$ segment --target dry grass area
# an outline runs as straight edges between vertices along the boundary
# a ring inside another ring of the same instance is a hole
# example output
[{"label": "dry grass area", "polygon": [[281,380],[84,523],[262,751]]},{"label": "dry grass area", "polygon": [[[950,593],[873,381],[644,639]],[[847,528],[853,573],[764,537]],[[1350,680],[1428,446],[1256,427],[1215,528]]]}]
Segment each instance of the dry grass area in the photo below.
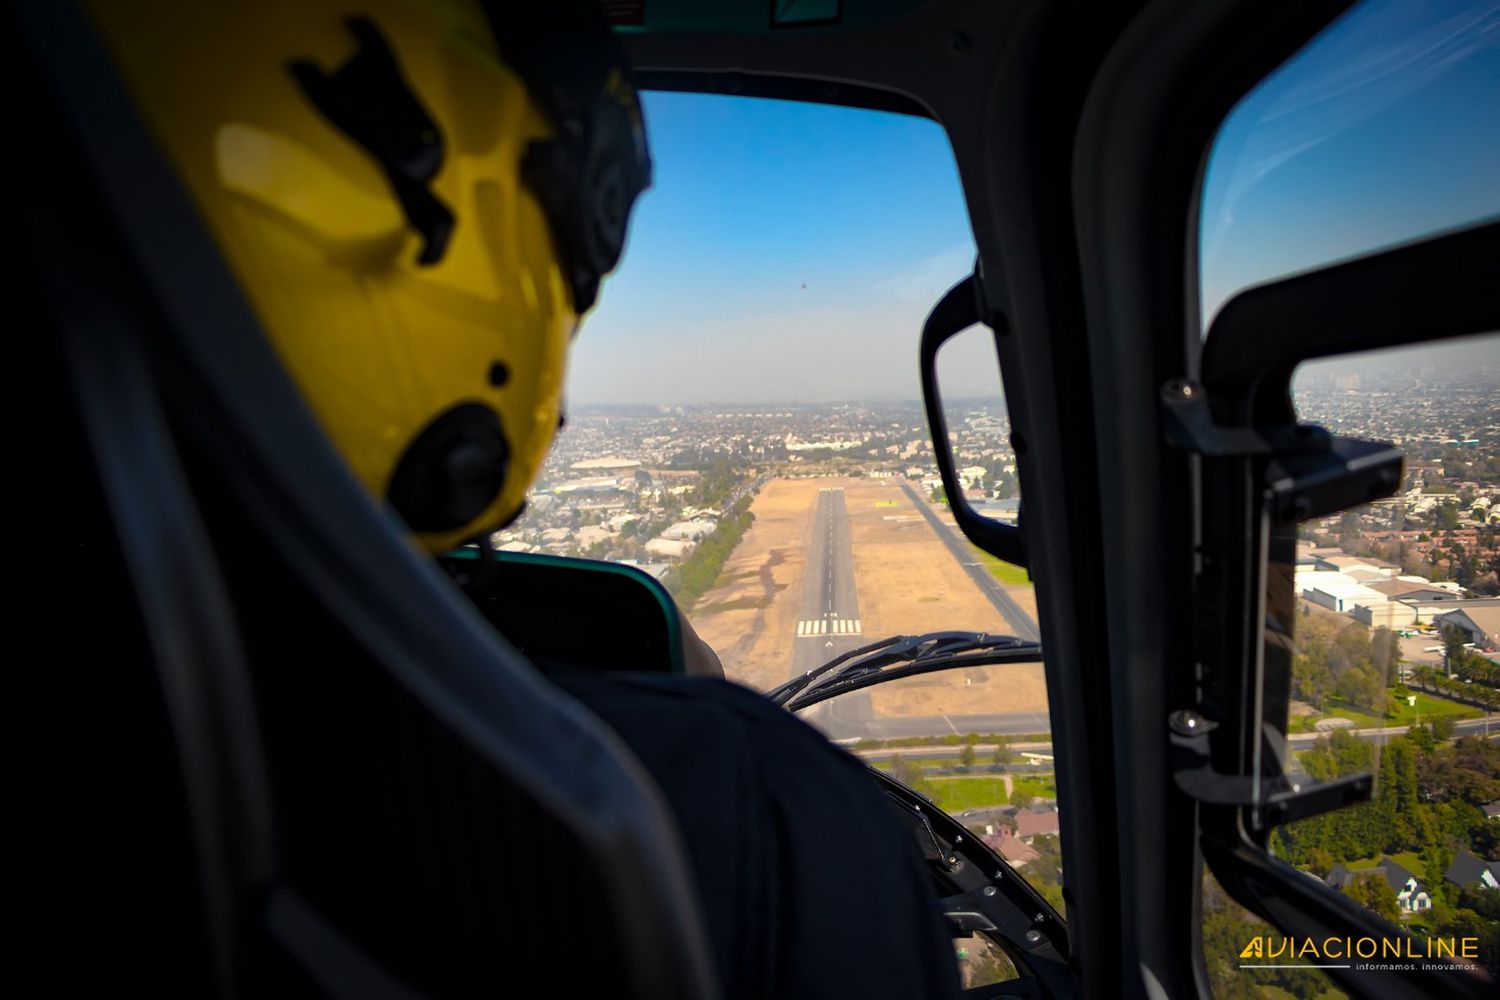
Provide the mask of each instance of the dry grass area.
[{"label": "dry grass area", "polygon": [[[703,597],[692,619],[700,635],[719,652],[730,678],[761,690],[785,680],[790,672],[812,514],[820,488],[843,487],[849,520],[863,634],[866,638],[949,629],[1006,631],[1005,619],[971,581],[895,481],[826,478],[769,481],[751,506],[756,520],[726,564],[718,586]],[[946,672],[878,686],[868,691],[877,714],[916,716],[1045,711],[1047,703],[1041,666],[1029,664]],[[1027,611],[1034,611],[1034,601],[1027,586],[1011,592]]]},{"label": "dry grass area", "polygon": [[[951,629],[1008,632],[1006,620],[972,581],[896,482],[854,479],[843,482],[851,532],[863,630],[870,637]],[[920,716],[1045,711],[1048,702],[1040,663],[942,672],[869,688],[873,710],[880,715]],[[1034,608],[1034,596],[1027,605],[1017,593],[1018,602],[1029,611]]]},{"label": "dry grass area", "polygon": [[[1005,631],[1006,621],[972,582],[897,483],[889,481],[842,480],[849,519],[863,629],[870,636],[949,629]],[[895,507],[876,505],[895,502]]]},{"label": "dry grass area", "polygon": [[725,564],[718,585],[704,595],[691,617],[696,631],[719,653],[729,678],[763,691],[789,678],[812,513],[820,488],[829,484],[825,479],[779,479],[768,482],[752,503],[753,524]]},{"label": "dry grass area", "polygon": [[1016,664],[947,671],[895,681],[868,689],[874,714],[885,717],[918,717],[1032,712],[1037,716],[1037,730],[1047,729],[1047,699],[1042,664]]}]

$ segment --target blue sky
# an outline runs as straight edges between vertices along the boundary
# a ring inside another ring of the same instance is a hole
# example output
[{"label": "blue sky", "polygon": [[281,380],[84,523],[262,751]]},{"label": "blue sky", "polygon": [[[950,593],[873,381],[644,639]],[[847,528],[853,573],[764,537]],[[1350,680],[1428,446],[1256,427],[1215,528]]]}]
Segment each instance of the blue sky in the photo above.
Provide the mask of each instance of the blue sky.
[{"label": "blue sky", "polygon": [[[585,321],[574,349],[569,384],[570,403],[805,401],[918,397],[915,356],[919,325],[938,296],[972,267],[974,245],[949,145],[934,122],[878,112],[715,95],[646,94],[644,105],[655,167],[654,185],[638,203],[621,268],[605,283],[600,306]],[[1201,269],[1205,318],[1241,287],[1500,213],[1500,1],[1365,0],[1247,96],[1224,123],[1209,162],[1201,218]],[[999,377],[977,347],[957,347],[953,393],[996,391]]]},{"label": "blue sky", "polygon": [[1206,175],[1201,223],[1201,272],[1205,318],[1241,287],[1500,214],[1500,2],[1432,2],[1428,0],[1367,0],[1344,15],[1242,100],[1220,130]]},{"label": "blue sky", "polygon": [[779,101],[704,95],[647,93],[643,100],[655,169],[653,185],[636,207],[621,268],[606,281],[597,311],[586,318],[573,352],[568,395],[575,402],[725,402],[916,397],[916,341],[922,319],[939,295],[972,269],[975,249],[950,148],[940,127],[931,121],[893,114]]}]

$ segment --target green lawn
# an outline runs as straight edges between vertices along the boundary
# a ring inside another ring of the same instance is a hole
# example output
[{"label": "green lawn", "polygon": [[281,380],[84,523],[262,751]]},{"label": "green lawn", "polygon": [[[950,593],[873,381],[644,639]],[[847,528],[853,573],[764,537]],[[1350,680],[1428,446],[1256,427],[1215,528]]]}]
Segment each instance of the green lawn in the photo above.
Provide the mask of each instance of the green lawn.
[{"label": "green lawn", "polygon": [[1002,806],[1008,804],[1009,800],[1003,780],[998,777],[940,777],[927,779],[933,789],[933,800],[944,812],[955,813],[971,809]]},{"label": "green lawn", "polygon": [[974,550],[991,574],[1003,584],[1007,586],[1026,586],[1031,585],[1027,570],[1004,561],[976,549]]},{"label": "green lawn", "polygon": [[1012,745],[1025,743],[1048,744],[1051,737],[1049,733],[1031,733],[1027,734],[969,734],[962,736],[952,734],[943,736],[904,737],[885,739],[861,739],[855,748],[861,750],[901,747],[946,746],[961,746],[971,735],[982,757],[984,744],[992,745],[1002,740]]},{"label": "green lawn", "polygon": [[1480,717],[1482,709],[1412,690],[1417,697],[1416,706],[1408,706],[1402,699],[1399,713],[1386,717],[1379,717],[1348,705],[1335,698],[1327,699],[1327,712],[1304,716],[1294,720],[1291,729],[1295,732],[1316,732],[1315,723],[1322,719],[1333,717],[1347,718],[1355,723],[1355,728],[1380,728],[1415,724],[1418,720],[1424,723],[1441,716],[1457,719]]},{"label": "green lawn", "polygon": [[1401,712],[1395,716],[1390,724],[1410,724],[1418,721],[1427,722],[1437,717],[1444,716],[1456,719],[1477,718],[1483,714],[1480,708],[1463,704],[1414,690],[1410,692],[1416,695],[1417,702],[1415,707],[1409,707],[1402,701]]},{"label": "green lawn", "polygon": [[1355,723],[1354,728],[1379,728],[1396,724],[1349,705],[1336,698],[1329,698],[1325,701],[1326,711],[1305,716],[1296,720],[1292,731],[1316,732],[1315,722],[1328,718],[1345,718]]},{"label": "green lawn", "polygon": [[[961,759],[957,756],[937,758],[908,758],[910,764],[925,769],[958,768],[963,766]],[[973,773],[978,774],[984,773],[994,766],[993,751],[980,748],[976,750],[976,757],[973,767]],[[875,761],[874,766],[887,770],[894,764],[894,758]],[[1014,755],[1011,764],[1019,765],[1025,763]]]},{"label": "green lawn", "polygon": [[[977,764],[973,775],[945,776],[926,776],[925,781],[934,802],[946,812],[955,813],[978,808],[990,808],[1007,805],[1010,800],[1002,777],[983,773],[985,764]],[[1055,778],[1053,774],[1012,776],[1013,786],[1016,792],[1028,793],[1035,799],[1056,799]],[[957,762],[923,761],[927,766],[957,766]],[[890,769],[890,762],[880,761],[872,765],[883,772]]]},{"label": "green lawn", "polygon": [[[921,759],[914,759],[909,761],[914,765],[925,769],[952,768],[957,768],[961,766],[960,759],[955,758]],[[875,763],[874,766],[881,769],[889,769],[895,761],[889,760],[882,760]],[[980,757],[976,759],[975,767],[976,771],[983,767],[988,766],[991,762]]]},{"label": "green lawn", "polygon": [[1057,795],[1054,776],[1049,774],[1047,775],[1027,776],[1015,777],[1014,782],[1014,788],[1016,792],[1026,792],[1036,798],[1055,799]]},{"label": "green lawn", "polygon": [[[1402,852],[1384,856],[1392,859],[1421,878],[1422,862],[1419,855],[1414,852]],[[1352,870],[1372,869],[1381,858],[1376,857],[1344,862],[1347,867]]]}]

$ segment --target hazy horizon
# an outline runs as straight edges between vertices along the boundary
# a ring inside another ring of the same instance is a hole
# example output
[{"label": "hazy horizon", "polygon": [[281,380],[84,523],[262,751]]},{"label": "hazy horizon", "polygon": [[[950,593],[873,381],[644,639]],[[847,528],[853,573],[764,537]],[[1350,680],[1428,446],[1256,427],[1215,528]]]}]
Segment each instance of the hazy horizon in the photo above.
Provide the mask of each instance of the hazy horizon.
[{"label": "hazy horizon", "polygon": [[[1312,378],[1316,380],[1353,375],[1364,377],[1405,373],[1419,376],[1428,371],[1438,374],[1494,373],[1500,381],[1500,331],[1479,336],[1382,349],[1307,362],[1296,371],[1296,379]],[[569,409],[576,412],[609,408],[710,407],[797,408],[872,405],[896,405],[920,407],[924,404],[918,391],[898,395],[831,396],[819,398],[794,398],[763,395],[746,398],[712,398],[661,400],[600,399],[588,400],[569,398]],[[962,392],[944,391],[943,397],[946,407],[1004,404],[1003,392]]]}]

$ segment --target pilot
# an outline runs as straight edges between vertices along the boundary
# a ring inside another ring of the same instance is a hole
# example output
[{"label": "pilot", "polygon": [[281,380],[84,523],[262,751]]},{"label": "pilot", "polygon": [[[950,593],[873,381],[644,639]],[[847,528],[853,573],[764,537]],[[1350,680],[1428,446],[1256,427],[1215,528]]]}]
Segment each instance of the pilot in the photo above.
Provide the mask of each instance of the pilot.
[{"label": "pilot", "polygon": [[[92,13],[160,144],[185,184],[283,362],[332,442],[367,488],[401,516],[417,543],[436,554],[495,531],[517,517],[559,424],[566,355],[606,276],[620,257],[631,207],[652,173],[640,105],[619,45],[598,12],[559,2],[536,4],[368,0],[356,6],[312,2],[91,4]],[[953,948],[913,838],[856,761],[758,694],[721,679],[713,652],[686,630],[695,676],[565,672],[554,680],[617,731],[653,776],[672,807],[689,854],[725,994],[732,997],[943,997],[959,991]]]}]

